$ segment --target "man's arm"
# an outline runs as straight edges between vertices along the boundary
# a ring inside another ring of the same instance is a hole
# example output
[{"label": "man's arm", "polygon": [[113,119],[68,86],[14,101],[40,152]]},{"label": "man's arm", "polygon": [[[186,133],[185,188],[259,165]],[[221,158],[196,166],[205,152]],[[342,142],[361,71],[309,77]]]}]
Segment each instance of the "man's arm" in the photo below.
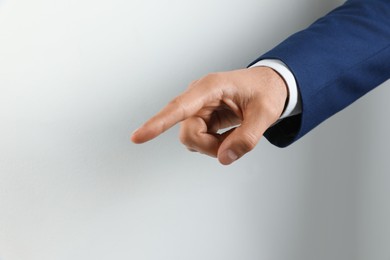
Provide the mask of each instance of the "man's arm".
[{"label": "man's arm", "polygon": [[[182,122],[181,133],[181,140],[189,149],[217,157],[224,164],[229,164],[253,149],[265,131],[265,136],[274,144],[281,147],[291,144],[319,124],[386,80],[390,77],[390,2],[386,0],[349,0],[343,5],[317,21],[308,28],[295,34],[255,61],[251,65],[263,59],[277,59],[286,64],[295,77],[301,98],[302,110],[301,114],[286,118],[275,124],[282,112],[288,96],[285,81],[274,70],[262,67],[214,74],[205,77],[193,83],[186,92],[175,99],[165,108],[136,131],[132,136],[132,140],[137,143],[145,142],[157,136],[178,122]],[[219,133],[219,129],[240,125],[224,133]]]},{"label": "man's arm", "polygon": [[270,142],[281,147],[287,146],[300,138],[319,124],[331,116],[344,108],[374,88],[390,78],[390,0],[350,0],[317,21],[308,28],[293,35],[252,63],[262,59],[278,59],[284,62],[294,74],[300,94],[303,114],[287,118],[269,129],[265,135]]}]

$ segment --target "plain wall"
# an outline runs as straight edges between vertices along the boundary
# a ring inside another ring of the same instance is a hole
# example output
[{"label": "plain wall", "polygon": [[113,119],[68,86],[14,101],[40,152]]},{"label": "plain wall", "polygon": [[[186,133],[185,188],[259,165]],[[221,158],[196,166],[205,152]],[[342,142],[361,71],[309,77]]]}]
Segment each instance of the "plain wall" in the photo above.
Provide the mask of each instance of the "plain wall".
[{"label": "plain wall", "polygon": [[131,132],[173,97],[185,89],[189,82],[210,72],[242,68],[289,35],[305,27],[343,1],[315,0],[234,0],[230,1],[216,0],[165,1],[149,0],[69,0],[1,0],[0,5],[0,260],[82,260],[86,259],[177,260],[257,259],[278,260],[388,260],[390,256],[390,205],[388,201],[390,184],[388,157],[390,148],[388,113],[389,83],[379,88],[321,125],[297,143],[285,149],[278,149],[263,139],[255,150],[229,167],[220,166],[215,159],[188,152],[178,141],[176,127],[150,143],[140,146],[130,143],[129,138]]}]

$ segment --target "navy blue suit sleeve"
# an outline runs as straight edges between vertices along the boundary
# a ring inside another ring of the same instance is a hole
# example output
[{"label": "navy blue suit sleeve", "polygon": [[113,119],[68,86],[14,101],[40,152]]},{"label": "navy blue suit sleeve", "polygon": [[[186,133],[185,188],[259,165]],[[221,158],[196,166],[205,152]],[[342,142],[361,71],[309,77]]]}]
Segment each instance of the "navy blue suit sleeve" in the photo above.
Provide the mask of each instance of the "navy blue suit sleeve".
[{"label": "navy blue suit sleeve", "polygon": [[390,78],[390,0],[350,0],[317,21],[308,28],[293,35],[268,52],[257,59],[252,64],[262,59],[278,59],[284,62],[294,74],[301,97],[302,107],[302,113],[283,120],[266,131],[265,136],[270,142],[280,147],[284,147],[296,141],[323,121],[344,108],[374,88]]}]

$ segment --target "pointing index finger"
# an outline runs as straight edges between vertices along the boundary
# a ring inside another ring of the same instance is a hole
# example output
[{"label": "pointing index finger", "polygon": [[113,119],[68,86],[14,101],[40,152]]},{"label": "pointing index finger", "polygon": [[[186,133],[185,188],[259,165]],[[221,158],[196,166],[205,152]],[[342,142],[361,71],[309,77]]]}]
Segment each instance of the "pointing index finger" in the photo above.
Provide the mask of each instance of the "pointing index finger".
[{"label": "pointing index finger", "polygon": [[211,93],[207,93],[207,91],[200,91],[200,88],[193,88],[188,90],[181,95],[177,97],[170,102],[159,112],[133,133],[131,139],[135,143],[143,143],[148,141],[156,137],[164,132],[176,124],[196,114],[204,105],[210,99]]}]

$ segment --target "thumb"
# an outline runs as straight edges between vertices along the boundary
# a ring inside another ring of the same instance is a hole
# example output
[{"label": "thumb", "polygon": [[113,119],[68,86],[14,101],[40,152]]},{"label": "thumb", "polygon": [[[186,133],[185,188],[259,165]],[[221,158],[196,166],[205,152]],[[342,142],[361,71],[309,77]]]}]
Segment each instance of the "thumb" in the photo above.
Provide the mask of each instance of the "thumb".
[{"label": "thumb", "polygon": [[236,128],[228,134],[221,144],[218,150],[218,159],[222,165],[228,165],[232,163],[253,149],[257,144],[261,138],[263,134],[269,125],[265,119],[258,111],[254,110],[250,113],[244,114],[244,119],[241,125]]}]

